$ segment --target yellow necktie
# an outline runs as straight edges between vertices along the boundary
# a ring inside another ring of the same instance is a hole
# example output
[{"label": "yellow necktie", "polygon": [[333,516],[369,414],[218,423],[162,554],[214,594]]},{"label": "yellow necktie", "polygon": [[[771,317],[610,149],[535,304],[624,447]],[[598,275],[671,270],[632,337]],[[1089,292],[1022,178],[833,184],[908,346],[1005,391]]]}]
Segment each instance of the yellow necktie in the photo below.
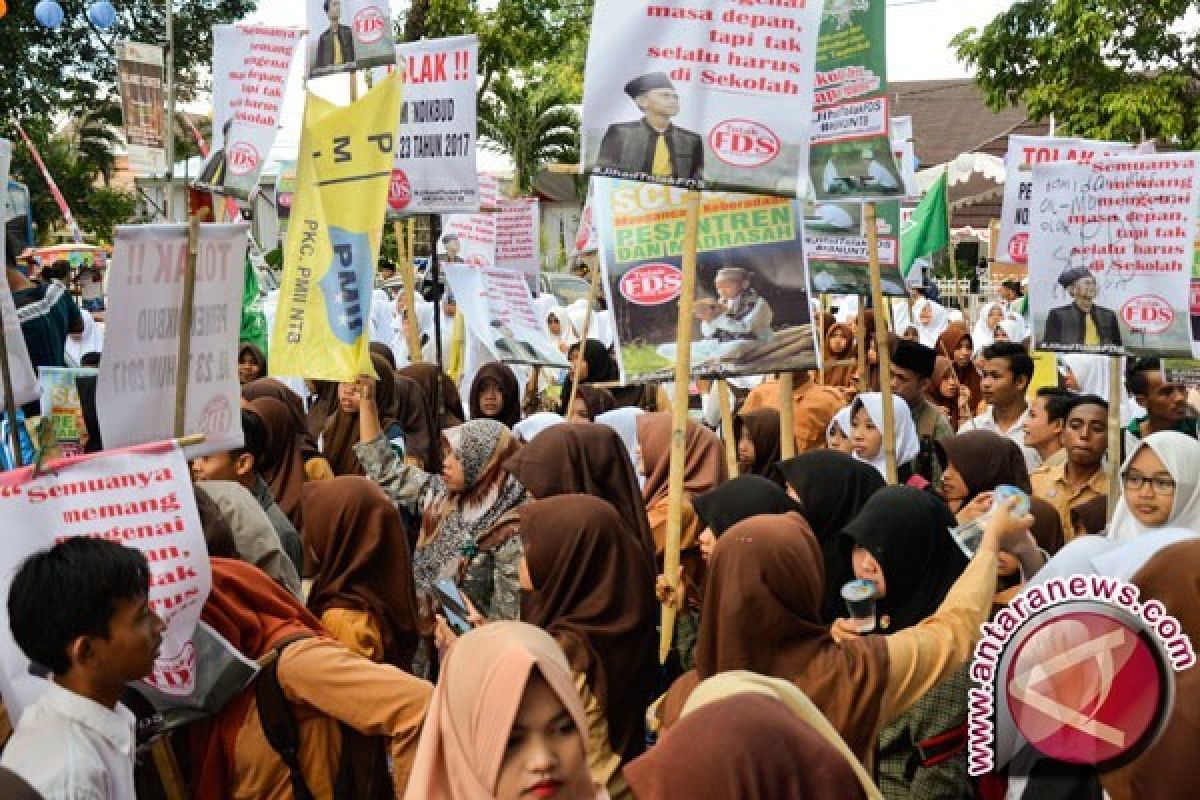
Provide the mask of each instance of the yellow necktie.
[{"label": "yellow necktie", "polygon": [[1091,313],[1085,313],[1085,330],[1084,345],[1101,345],[1099,333]]},{"label": "yellow necktie", "polygon": [[651,174],[656,177],[671,177],[673,173],[670,151],[667,145],[665,133],[658,134],[655,147],[651,170]]},{"label": "yellow necktie", "polygon": [[343,59],[342,50],[340,44],[340,37],[335,29],[333,32],[333,64],[338,65],[343,63]]}]

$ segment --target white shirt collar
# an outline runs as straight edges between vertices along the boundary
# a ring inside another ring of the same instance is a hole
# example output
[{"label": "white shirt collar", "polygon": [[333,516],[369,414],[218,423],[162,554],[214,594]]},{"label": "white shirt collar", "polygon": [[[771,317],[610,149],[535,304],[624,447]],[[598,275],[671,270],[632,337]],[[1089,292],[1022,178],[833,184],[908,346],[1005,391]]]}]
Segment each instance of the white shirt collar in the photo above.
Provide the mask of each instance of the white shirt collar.
[{"label": "white shirt collar", "polygon": [[115,751],[132,758],[135,746],[134,727],[137,719],[128,709],[119,704],[111,710],[90,699],[62,687],[52,681],[48,681],[48,688],[42,702],[57,713],[103,738]]}]

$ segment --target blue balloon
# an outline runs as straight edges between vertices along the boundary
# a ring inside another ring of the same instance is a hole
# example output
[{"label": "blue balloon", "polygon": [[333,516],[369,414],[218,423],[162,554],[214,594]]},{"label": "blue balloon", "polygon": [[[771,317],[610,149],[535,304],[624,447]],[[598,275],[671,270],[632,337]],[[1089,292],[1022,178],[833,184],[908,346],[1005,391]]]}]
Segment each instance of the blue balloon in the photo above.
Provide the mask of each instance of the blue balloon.
[{"label": "blue balloon", "polygon": [[94,2],[88,7],[87,15],[93,25],[102,30],[106,30],[110,28],[115,24],[116,18],[116,12],[112,4],[106,0],[101,0]]},{"label": "blue balloon", "polygon": [[40,0],[35,7],[34,12],[38,22],[45,27],[53,30],[60,27],[64,19],[64,12],[61,6],[54,0]]}]

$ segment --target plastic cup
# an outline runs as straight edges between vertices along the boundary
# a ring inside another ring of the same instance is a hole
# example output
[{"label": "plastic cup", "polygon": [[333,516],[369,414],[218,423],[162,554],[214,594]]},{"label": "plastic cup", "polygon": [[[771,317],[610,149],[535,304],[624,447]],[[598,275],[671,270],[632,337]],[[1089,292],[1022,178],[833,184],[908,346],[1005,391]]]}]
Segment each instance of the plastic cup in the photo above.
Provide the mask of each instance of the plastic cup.
[{"label": "plastic cup", "polygon": [[876,586],[871,580],[857,579],[847,582],[841,589],[841,595],[846,603],[851,622],[855,626],[857,633],[864,634],[874,632],[877,626],[876,611]]}]

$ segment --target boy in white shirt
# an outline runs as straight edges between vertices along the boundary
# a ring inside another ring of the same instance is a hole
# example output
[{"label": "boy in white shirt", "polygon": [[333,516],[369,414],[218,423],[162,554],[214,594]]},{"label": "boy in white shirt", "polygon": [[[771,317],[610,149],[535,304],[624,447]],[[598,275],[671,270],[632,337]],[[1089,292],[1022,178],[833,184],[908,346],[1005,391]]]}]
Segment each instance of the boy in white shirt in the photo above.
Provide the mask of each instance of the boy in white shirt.
[{"label": "boy in white shirt", "polygon": [[7,602],[13,637],[29,659],[52,673],[44,694],[24,712],[0,759],[0,765],[19,775],[48,800],[124,800],[134,797],[135,717],[118,701],[127,683],[148,676],[157,656],[164,624],[148,606],[149,568],[142,553],[108,541],[79,537],[66,540],[27,559],[15,573]]}]

